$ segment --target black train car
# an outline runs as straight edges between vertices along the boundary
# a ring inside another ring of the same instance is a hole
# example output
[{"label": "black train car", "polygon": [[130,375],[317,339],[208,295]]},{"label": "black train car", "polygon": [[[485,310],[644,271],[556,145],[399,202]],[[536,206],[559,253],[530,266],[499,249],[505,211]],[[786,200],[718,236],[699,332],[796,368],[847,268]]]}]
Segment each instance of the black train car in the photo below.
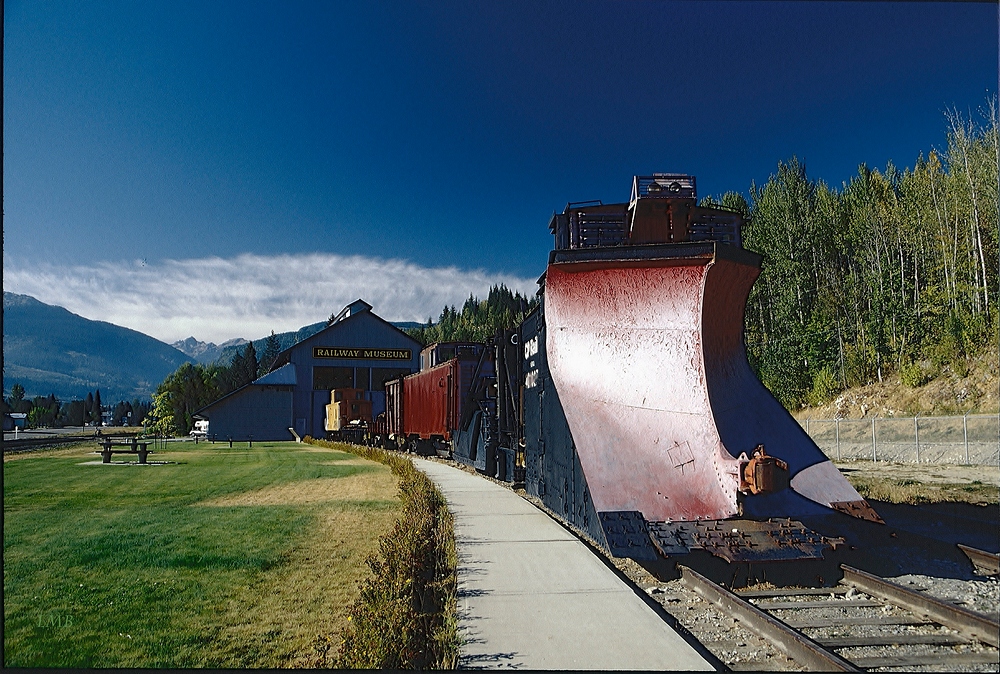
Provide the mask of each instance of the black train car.
[{"label": "black train car", "polygon": [[[521,325],[523,388],[522,417],[526,491],[614,554],[657,565],[665,559],[694,553],[737,564],[822,558],[839,543],[807,529],[844,516],[878,522],[878,516],[749,369],[743,339],[744,302],[760,270],[760,256],[742,249],[740,214],[697,206],[694,177],[677,174],[635,176],[629,203],[571,203],[549,223],[556,242],[540,284],[540,306]],[[791,527],[789,516],[811,522]]]},{"label": "black train car", "polygon": [[520,329],[498,332],[482,352],[474,371],[473,380],[453,441],[453,458],[457,461],[475,467],[478,471],[491,477],[509,482],[522,482],[524,478],[524,460],[523,427],[521,420],[522,364],[520,349]]},{"label": "black train car", "polygon": [[570,204],[549,223],[556,242],[539,287],[540,304],[517,329],[499,333],[480,354],[451,443],[453,458],[497,479],[520,483],[557,516],[581,530],[614,555],[659,565],[666,559],[693,554],[745,565],[771,561],[818,560],[842,541],[818,535],[834,517],[879,522],[878,516],[755,376],[747,361],[743,336],[744,304],[760,270],[761,256],[742,249],[740,214],[696,205],[695,178],[677,173],[634,177],[630,202]]},{"label": "black train car", "polygon": [[587,484],[566,418],[548,368],[545,345],[544,302],[523,321],[520,329],[523,346],[523,404],[522,409],[525,470],[524,483],[528,493],[541,499],[548,508],[568,522],[584,531],[600,544],[607,548],[607,543],[596,512],[588,491]]}]

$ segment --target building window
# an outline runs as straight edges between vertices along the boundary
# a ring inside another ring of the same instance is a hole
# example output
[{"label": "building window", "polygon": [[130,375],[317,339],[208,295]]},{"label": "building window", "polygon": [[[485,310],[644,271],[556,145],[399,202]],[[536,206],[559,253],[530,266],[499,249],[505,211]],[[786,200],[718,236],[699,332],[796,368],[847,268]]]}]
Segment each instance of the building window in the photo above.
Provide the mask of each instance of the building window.
[{"label": "building window", "polygon": [[343,388],[353,388],[353,368],[343,367],[315,366],[313,369],[313,389],[329,391],[334,389]]},{"label": "building window", "polygon": [[384,382],[405,376],[411,373],[410,368],[372,368],[372,390],[377,391],[384,391]]}]

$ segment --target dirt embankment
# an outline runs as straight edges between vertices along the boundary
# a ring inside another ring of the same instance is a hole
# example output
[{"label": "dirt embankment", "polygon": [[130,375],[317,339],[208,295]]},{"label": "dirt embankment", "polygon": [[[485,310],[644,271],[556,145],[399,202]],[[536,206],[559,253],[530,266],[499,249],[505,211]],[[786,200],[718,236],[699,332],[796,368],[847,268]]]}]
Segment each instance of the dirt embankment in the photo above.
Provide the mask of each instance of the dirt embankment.
[{"label": "dirt embankment", "polygon": [[792,413],[799,420],[807,419],[860,418],[875,415],[882,417],[924,415],[961,415],[967,413],[996,414],[1000,408],[1000,359],[994,348],[988,348],[978,356],[956,366],[947,365],[941,368],[932,379],[919,386],[909,386],[901,382],[899,374],[893,374],[878,382],[844,391],[833,400],[821,406],[804,406]]}]

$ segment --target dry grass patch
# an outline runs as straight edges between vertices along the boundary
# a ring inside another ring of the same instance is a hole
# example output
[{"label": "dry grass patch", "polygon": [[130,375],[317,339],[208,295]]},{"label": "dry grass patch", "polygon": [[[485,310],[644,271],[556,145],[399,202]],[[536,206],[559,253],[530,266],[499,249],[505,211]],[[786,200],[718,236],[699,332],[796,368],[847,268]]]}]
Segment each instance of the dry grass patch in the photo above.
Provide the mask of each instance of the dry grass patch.
[{"label": "dry grass patch", "polygon": [[891,503],[916,505],[926,503],[961,502],[979,505],[986,505],[997,502],[1000,497],[1000,490],[995,486],[976,481],[969,483],[926,483],[908,479],[899,479],[866,477],[850,480],[861,496],[869,500],[882,501]]},{"label": "dry grass patch", "polygon": [[[230,495],[196,503],[192,506],[212,506],[217,507],[250,506],[311,505],[340,501],[361,501],[384,499],[386,494],[391,494],[395,491],[397,480],[389,471],[382,469],[343,477],[331,478],[320,478],[276,485],[257,490]],[[371,465],[371,461],[364,464]]]},{"label": "dry grass patch", "polygon": [[[323,512],[317,519],[315,534],[292,551],[279,571],[268,574],[225,605],[220,621],[223,625],[215,642],[230,667],[307,667],[316,660],[316,645],[328,646],[328,642],[317,638],[321,635],[339,635],[348,624],[346,611],[358,595],[360,584],[369,572],[364,560],[377,550],[379,534],[389,530],[399,514],[399,501],[391,501],[381,510],[342,510]],[[390,492],[395,490],[395,477],[383,474],[391,480]],[[385,496],[384,492],[369,492],[370,497]],[[339,639],[332,647],[339,647]]]},{"label": "dry grass patch", "polygon": [[975,357],[964,361],[964,365],[956,370],[954,365],[935,370],[932,379],[925,384],[914,388],[901,383],[899,375],[894,373],[882,382],[848,389],[836,395],[836,399],[821,406],[803,408],[791,411],[796,418],[831,419],[838,414],[843,418],[863,418],[875,413],[881,416],[910,416],[916,413],[927,416],[942,415],[961,415],[966,412],[996,414],[1000,405],[997,393],[1000,389],[1000,368],[997,364],[996,352],[994,348],[985,348]]},{"label": "dry grass patch", "polygon": [[1000,500],[1000,469],[990,466],[978,466],[876,463],[867,461],[838,462],[838,467],[863,498],[873,500],[903,504],[914,504],[949,502],[962,502],[974,504],[991,504]]},{"label": "dry grass patch", "polygon": [[332,453],[344,455],[346,457],[353,456],[341,450],[328,447],[313,445],[302,443],[301,448],[294,450],[296,451],[308,453]]}]

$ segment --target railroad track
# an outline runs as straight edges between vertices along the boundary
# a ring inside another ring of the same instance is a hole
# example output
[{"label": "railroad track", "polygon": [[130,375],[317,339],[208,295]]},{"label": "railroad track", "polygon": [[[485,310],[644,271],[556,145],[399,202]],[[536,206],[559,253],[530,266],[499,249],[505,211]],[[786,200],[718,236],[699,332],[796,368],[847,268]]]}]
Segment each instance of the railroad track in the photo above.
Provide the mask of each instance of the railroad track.
[{"label": "railroad track", "polygon": [[880,668],[907,668],[927,666],[949,671],[960,665],[997,664],[1000,659],[998,644],[1000,625],[996,618],[978,613],[850,567],[842,566],[845,576],[838,586],[831,588],[781,588],[734,593],[681,565],[682,583],[726,615],[774,647],[797,665],[811,671],[862,671]]},{"label": "railroad track", "polygon": [[109,438],[114,439],[126,437],[132,437],[135,433],[105,433],[100,436],[93,433],[88,434],[68,435],[55,434],[39,437],[18,438],[17,440],[5,439],[3,443],[3,450],[4,454],[27,452],[53,447],[76,443],[82,443]]},{"label": "railroad track", "polygon": [[4,440],[3,445],[3,453],[15,453],[31,451],[44,448],[82,442],[93,441],[96,436],[92,434],[87,435],[74,436],[62,435],[56,435],[44,437],[22,438],[15,440]]},{"label": "railroad track", "polygon": [[961,544],[956,545],[965,553],[976,567],[982,571],[990,575],[995,575],[1000,574],[1000,554],[992,553]]}]

